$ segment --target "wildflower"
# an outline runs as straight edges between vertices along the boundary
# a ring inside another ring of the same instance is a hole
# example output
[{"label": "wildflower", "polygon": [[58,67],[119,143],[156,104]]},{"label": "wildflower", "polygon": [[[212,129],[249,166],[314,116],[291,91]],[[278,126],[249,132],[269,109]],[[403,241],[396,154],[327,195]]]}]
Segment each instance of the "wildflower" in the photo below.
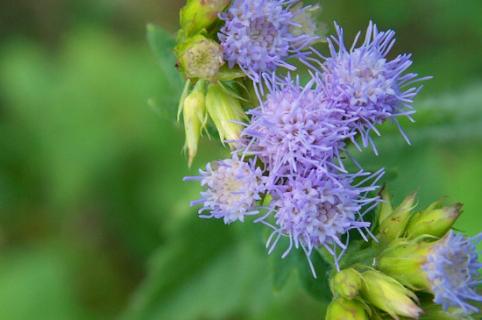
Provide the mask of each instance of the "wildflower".
[{"label": "wildflower", "polygon": [[[255,168],[253,163],[248,163],[233,157],[232,159],[228,159],[216,162],[214,165],[208,164],[205,171],[200,170],[200,176],[196,177],[186,177],[185,180],[199,180],[205,191],[201,193],[201,199],[193,202],[192,205],[202,204],[203,206],[199,211],[201,218],[210,218],[223,219],[226,225],[236,221],[244,221],[245,216],[257,214],[256,201],[261,199],[259,195],[263,192],[262,173],[259,168]],[[207,215],[202,213],[208,211]]]},{"label": "wildflower", "polygon": [[[416,73],[405,73],[412,63],[410,54],[402,54],[391,60],[386,59],[395,42],[395,34],[392,30],[379,32],[374,24],[370,23],[363,42],[357,47],[360,32],[350,48],[345,47],[343,29],[336,25],[337,35],[327,38],[331,54],[323,63],[323,72],[322,76],[325,84],[325,93],[328,101],[344,111],[343,117],[353,130],[361,134],[361,139],[364,147],[371,145],[376,154],[377,150],[370,136],[372,131],[379,135],[378,130],[374,127],[388,119],[392,119],[400,127],[397,120],[397,116],[407,116],[410,120],[415,111],[412,106],[413,100],[422,87],[413,87],[404,89],[414,83],[428,78],[419,79]],[[408,139],[401,129],[403,137]]]},{"label": "wildflower", "polygon": [[450,307],[459,307],[467,313],[479,312],[478,308],[470,304],[470,301],[478,302],[482,301],[482,296],[476,290],[481,281],[480,271],[482,264],[478,262],[478,256],[476,244],[482,240],[482,233],[473,238],[467,238],[460,234],[450,231],[446,237],[438,242],[428,256],[427,261],[422,267],[426,274],[430,283],[431,290],[435,297],[434,302],[442,306],[446,310]]},{"label": "wildflower", "polygon": [[417,319],[422,312],[415,302],[417,299],[416,295],[394,279],[378,271],[367,271],[362,274],[363,278],[362,295],[367,301],[376,307],[386,312],[391,316],[396,319],[400,316]]},{"label": "wildflower", "polygon": [[[306,86],[301,86],[298,81],[287,78],[280,83],[271,85],[271,91],[264,102],[257,108],[253,109],[248,112],[252,117],[251,121],[242,134],[247,146],[245,151],[254,154],[264,161],[273,180],[284,171],[288,171],[294,174],[302,168],[309,166],[336,166],[331,160],[335,158],[340,159],[340,149],[344,146],[347,128],[335,117],[336,110],[324,103],[317,83],[318,79],[314,77]],[[339,159],[338,166],[343,166]]]},{"label": "wildflower", "polygon": [[367,320],[369,319],[366,313],[362,304],[356,301],[352,301],[344,298],[337,298],[330,303],[327,310],[326,320]]},{"label": "wildflower", "polygon": [[[339,263],[336,248],[346,249],[346,244],[342,242],[341,236],[350,230],[357,229],[364,235],[364,229],[370,226],[369,222],[363,221],[362,207],[376,202],[379,198],[371,198],[365,197],[365,193],[372,191],[376,187],[359,187],[353,186],[353,176],[334,174],[314,169],[304,175],[300,173],[296,175],[286,177],[285,183],[267,187],[272,199],[270,209],[267,214],[256,221],[262,221],[271,226],[274,230],[267,244],[271,253],[279,239],[283,235],[289,237],[290,245],[283,255],[284,258],[293,247],[303,249],[309,259],[312,250],[321,246],[325,248],[335,259],[335,263]],[[273,213],[276,224],[273,226],[266,222],[266,218]],[[312,267],[312,272],[316,276],[315,272]]]},{"label": "wildflower", "polygon": [[301,25],[295,20],[303,9],[299,9],[296,13],[290,10],[293,5],[300,2],[296,0],[235,0],[226,12],[219,16],[225,23],[218,36],[224,51],[224,57],[231,68],[237,65],[249,76],[258,83],[261,73],[274,71],[278,67],[283,67],[293,71],[295,67],[289,64],[286,60],[293,57],[305,61],[308,54],[305,49],[318,38],[316,36],[291,32],[293,28]]}]

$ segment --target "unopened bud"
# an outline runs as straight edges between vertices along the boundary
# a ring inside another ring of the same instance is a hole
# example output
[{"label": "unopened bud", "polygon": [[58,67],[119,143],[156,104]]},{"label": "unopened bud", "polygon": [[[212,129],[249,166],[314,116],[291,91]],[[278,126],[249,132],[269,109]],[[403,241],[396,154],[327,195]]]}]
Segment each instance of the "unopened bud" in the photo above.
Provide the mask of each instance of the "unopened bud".
[{"label": "unopened bud", "polygon": [[181,27],[187,36],[192,35],[212,25],[217,19],[220,12],[224,10],[231,0],[188,0],[186,5],[181,9],[180,20]]},{"label": "unopened bud", "polygon": [[352,299],[357,296],[360,289],[362,285],[362,279],[359,272],[352,268],[349,268],[337,273],[334,277],[331,283],[332,288],[333,292],[343,297],[348,299]]},{"label": "unopened bud", "polygon": [[417,319],[422,312],[422,309],[413,301],[416,301],[416,295],[394,279],[378,271],[368,271],[362,274],[363,278],[362,295],[370,304],[386,312],[391,316],[396,319],[400,316]]},{"label": "unopened bud", "polygon": [[381,222],[379,236],[380,240],[387,243],[396,239],[404,232],[411,215],[411,211],[414,205],[416,194],[414,193],[404,199],[404,201],[385,219]]},{"label": "unopened bud", "polygon": [[179,65],[184,72],[186,77],[190,79],[196,78],[210,80],[216,77],[220,69],[224,64],[222,48],[217,42],[200,35],[197,35],[181,45],[176,49]]},{"label": "unopened bud", "polygon": [[240,122],[244,120],[246,116],[239,101],[234,96],[230,94],[222,87],[218,84],[211,84],[209,86],[206,98],[206,106],[208,114],[213,121],[219,133],[220,138],[223,143],[226,140],[231,141],[238,140],[242,129]]},{"label": "unopened bud", "polygon": [[204,126],[206,117],[205,98],[205,85],[202,81],[198,81],[193,90],[184,100],[183,105],[183,116],[186,139],[186,146],[188,153],[188,163],[190,167],[193,160],[197,153],[199,140]]},{"label": "unopened bud", "polygon": [[368,318],[363,306],[363,305],[356,301],[343,298],[337,298],[332,301],[328,307],[326,316],[326,320],[368,320]]},{"label": "unopened bud", "polygon": [[446,207],[440,207],[439,202],[436,202],[424,211],[416,213],[411,220],[407,228],[407,235],[412,238],[414,238],[423,235],[429,235],[440,238],[444,236],[451,228],[462,212],[463,205],[459,203]]},{"label": "unopened bud", "polygon": [[422,266],[426,263],[428,255],[432,249],[434,244],[429,242],[421,241],[399,239],[391,243],[390,246],[381,253],[378,260],[377,268],[386,274],[394,278],[404,285],[414,290],[429,290],[430,284],[425,272],[422,271]]},{"label": "unopened bud", "polygon": [[379,207],[378,218],[380,224],[389,216],[393,213],[393,208],[391,202],[391,197],[386,187],[384,187],[381,192],[382,202]]}]

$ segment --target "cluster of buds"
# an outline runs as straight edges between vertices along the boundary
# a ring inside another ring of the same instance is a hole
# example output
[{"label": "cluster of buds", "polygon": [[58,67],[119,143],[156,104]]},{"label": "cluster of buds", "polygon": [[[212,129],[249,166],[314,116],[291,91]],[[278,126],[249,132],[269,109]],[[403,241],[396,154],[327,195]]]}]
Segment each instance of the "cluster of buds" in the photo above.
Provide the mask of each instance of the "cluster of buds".
[{"label": "cluster of buds", "polygon": [[435,202],[423,210],[414,211],[416,195],[412,194],[405,198],[399,206],[392,208],[390,196],[384,189],[382,195],[384,201],[379,207],[377,214],[377,224],[372,227],[377,233],[377,241],[373,241],[365,247],[369,257],[360,254],[364,259],[352,259],[349,266],[331,276],[330,285],[334,298],[328,309],[327,320],[350,319],[431,319],[435,320],[476,319],[471,316],[480,312],[475,303],[482,301],[482,296],[477,291],[481,282],[479,270],[482,266],[479,262],[475,246],[482,236],[470,239],[454,232],[451,228],[463,211],[460,203],[444,206],[442,201]]},{"label": "cluster of buds", "polygon": [[214,35],[220,29],[216,24],[219,20],[219,15],[229,4],[230,0],[189,0],[180,12],[180,29],[178,33],[178,43],[175,49],[178,67],[185,77],[186,81],[183,94],[180,100],[178,115],[178,121],[182,113],[186,139],[185,147],[188,155],[188,163],[190,167],[197,153],[200,138],[208,125],[212,125],[217,129],[221,142],[238,140],[241,132],[240,122],[246,118],[236,87],[224,85],[225,81],[230,82],[235,79],[246,77],[243,73],[237,70],[226,68],[223,53],[223,48]]}]

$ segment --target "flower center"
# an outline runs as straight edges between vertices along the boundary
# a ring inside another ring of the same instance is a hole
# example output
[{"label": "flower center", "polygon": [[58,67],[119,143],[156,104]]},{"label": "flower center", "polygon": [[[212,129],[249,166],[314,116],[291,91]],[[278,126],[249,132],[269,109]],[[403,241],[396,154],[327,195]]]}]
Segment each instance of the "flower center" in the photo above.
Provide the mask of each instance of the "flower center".
[{"label": "flower center", "polygon": [[270,48],[273,46],[274,40],[277,35],[277,31],[274,25],[265,17],[257,17],[251,21],[249,28],[249,36],[251,40],[262,46],[266,48]]}]

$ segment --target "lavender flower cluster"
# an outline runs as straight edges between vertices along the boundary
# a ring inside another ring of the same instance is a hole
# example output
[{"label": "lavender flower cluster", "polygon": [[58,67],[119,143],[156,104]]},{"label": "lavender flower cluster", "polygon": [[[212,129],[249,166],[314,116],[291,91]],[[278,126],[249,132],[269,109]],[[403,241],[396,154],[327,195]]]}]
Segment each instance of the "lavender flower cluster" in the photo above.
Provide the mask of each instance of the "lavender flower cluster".
[{"label": "lavender flower cluster", "polygon": [[[413,121],[413,101],[423,86],[416,84],[427,79],[407,71],[412,63],[410,54],[400,54],[391,59],[387,57],[395,43],[395,33],[391,30],[381,31],[371,22],[364,34],[358,33],[350,46],[346,45],[342,28],[335,24],[336,34],[326,38],[330,55],[324,56],[314,49],[314,44],[321,39],[316,34],[316,25],[311,17],[313,7],[303,6],[299,0],[233,0],[229,6],[224,10],[229,1],[216,1],[221,9],[217,40],[212,45],[219,46],[223,62],[228,68],[241,70],[251,81],[258,100],[257,106],[246,111],[246,116],[235,119],[224,119],[242,113],[239,101],[233,108],[229,101],[236,100],[231,96],[215,108],[206,101],[208,114],[214,121],[229,127],[228,120],[237,125],[230,136],[238,135],[239,139],[227,141],[232,147],[231,157],[208,165],[198,176],[184,179],[199,181],[204,189],[199,200],[193,201],[192,205],[200,205],[199,217],[221,219],[227,224],[245,221],[248,216],[255,216],[254,222],[264,224],[272,230],[266,244],[269,253],[273,252],[282,237],[289,238],[289,244],[281,257],[286,257],[294,247],[305,252],[315,278],[316,273],[310,259],[311,253],[321,248],[333,256],[334,263],[339,272],[339,261],[347,249],[350,230],[356,230],[367,242],[369,238],[378,241],[371,232],[371,224],[365,216],[382,201],[376,192],[384,171],[366,172],[347,150],[352,144],[360,151],[367,148],[378,154],[373,137],[381,135],[377,127],[388,120],[397,126],[405,140],[411,143],[398,122],[400,116]],[[482,297],[473,290],[480,283],[476,249],[472,241],[451,232],[429,255],[422,269],[428,276],[435,302],[446,309],[454,306],[468,313],[478,311],[465,300],[481,301]],[[299,62],[307,68],[309,80],[301,82],[294,62]],[[224,87],[218,84],[216,99],[222,99]],[[201,120],[205,112],[201,98],[198,108]],[[219,81],[214,75],[200,81]],[[200,131],[204,125],[204,120],[195,127]],[[193,7],[192,16],[197,17],[197,7]],[[200,92],[204,91],[203,82],[199,82]],[[356,171],[349,171],[347,167],[357,167]],[[205,57],[196,59],[196,63],[204,61]],[[416,306],[415,313],[417,317],[420,309]]]},{"label": "lavender flower cluster", "polygon": [[[370,136],[371,132],[379,133],[375,126],[391,118],[395,123],[398,116],[411,116],[414,111],[411,104],[420,87],[403,88],[418,80],[416,74],[405,72],[411,64],[410,55],[400,55],[390,61],[386,57],[395,42],[393,31],[379,32],[374,24],[370,23],[363,42],[357,43],[360,33],[350,49],[345,46],[342,29],[336,25],[337,35],[328,38],[331,56],[323,57],[310,46],[317,40],[317,36],[293,31],[303,26],[299,19],[302,15],[306,21],[308,7],[294,7],[300,1],[288,0],[235,0],[221,17],[225,25],[220,29],[219,38],[229,68],[238,66],[253,80],[260,104],[246,113],[251,117],[242,132],[232,159],[220,161],[201,172],[199,179],[206,190],[194,204],[202,204],[203,217],[224,219],[225,223],[244,220],[244,216],[264,211],[255,221],[269,226],[273,231],[266,245],[271,253],[282,236],[288,237],[290,244],[285,253],[289,253],[292,247],[302,248],[309,257],[313,249],[323,247],[338,260],[346,247],[343,236],[353,229],[357,229],[365,239],[370,235],[369,224],[363,216],[377,205],[379,198],[372,193],[379,187],[375,184],[383,173],[383,169],[372,174],[360,168],[358,172],[348,172],[343,161],[350,157],[346,149],[350,143],[360,148],[370,146],[376,150]],[[303,85],[297,76],[279,76],[276,71],[280,66],[292,71],[296,68],[289,62],[292,57],[310,66],[311,79]],[[259,199],[268,197],[272,200],[262,208]]]}]

